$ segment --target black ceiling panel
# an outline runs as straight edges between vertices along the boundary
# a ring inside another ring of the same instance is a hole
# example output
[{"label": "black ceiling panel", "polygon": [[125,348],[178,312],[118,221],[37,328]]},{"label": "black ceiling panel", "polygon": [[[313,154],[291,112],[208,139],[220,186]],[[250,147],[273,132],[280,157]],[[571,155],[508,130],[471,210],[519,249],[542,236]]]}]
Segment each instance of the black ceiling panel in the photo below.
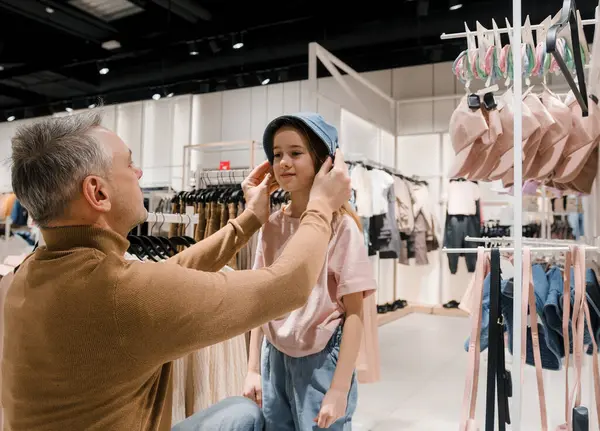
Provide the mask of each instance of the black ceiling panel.
[{"label": "black ceiling panel", "polygon": [[[171,93],[201,92],[256,85],[256,73],[270,73],[273,82],[306,79],[308,66],[308,43],[318,42],[356,70],[365,71],[453,60],[465,46],[465,40],[442,41],[439,36],[443,32],[464,31],[464,22],[474,29],[477,20],[490,28],[492,18],[503,25],[505,17],[512,18],[511,2],[492,0],[462,0],[463,8],[449,11],[449,0],[400,0],[388,3],[378,0],[340,7],[340,2],[307,0],[288,2],[265,0],[261,2],[209,0],[0,0],[0,115],[0,122],[13,110],[39,115],[60,104],[84,104],[91,98],[102,97],[108,104],[148,98],[157,89]],[[557,13],[563,0],[523,0],[523,17],[529,15],[533,24]],[[597,0],[579,0],[577,4],[584,19],[593,17]],[[235,50],[232,43],[241,39],[245,47]],[[594,26],[588,26],[585,31],[590,41]],[[99,74],[102,67],[108,68],[108,74]],[[193,45],[198,55],[189,55]]]}]

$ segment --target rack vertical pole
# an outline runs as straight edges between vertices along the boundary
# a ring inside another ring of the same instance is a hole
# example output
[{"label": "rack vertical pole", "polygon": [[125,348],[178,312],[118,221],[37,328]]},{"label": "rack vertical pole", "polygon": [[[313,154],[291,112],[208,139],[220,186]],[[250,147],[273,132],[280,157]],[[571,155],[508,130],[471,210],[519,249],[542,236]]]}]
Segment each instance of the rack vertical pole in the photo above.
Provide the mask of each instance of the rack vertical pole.
[{"label": "rack vertical pole", "polygon": [[[513,145],[514,161],[514,230],[513,234],[514,242],[514,310],[521,310],[522,292],[522,208],[523,203],[522,194],[522,74],[521,34],[522,29],[521,12],[521,0],[513,0],[513,27],[512,47],[513,65],[514,101],[513,105],[514,117],[514,141]],[[522,322],[521,313],[515,312],[513,318],[513,357],[512,366],[513,402],[511,412],[512,431],[521,431],[521,426],[522,389],[521,384],[521,326],[527,322]]]}]

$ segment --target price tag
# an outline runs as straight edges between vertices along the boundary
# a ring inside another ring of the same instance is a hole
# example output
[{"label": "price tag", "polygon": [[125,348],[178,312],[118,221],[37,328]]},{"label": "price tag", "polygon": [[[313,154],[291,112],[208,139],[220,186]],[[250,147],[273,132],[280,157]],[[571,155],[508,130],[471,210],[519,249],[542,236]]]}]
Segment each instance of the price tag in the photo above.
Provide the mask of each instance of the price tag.
[{"label": "price tag", "polygon": [[226,160],[227,161],[220,161],[219,168],[219,170],[230,170],[230,161]]}]

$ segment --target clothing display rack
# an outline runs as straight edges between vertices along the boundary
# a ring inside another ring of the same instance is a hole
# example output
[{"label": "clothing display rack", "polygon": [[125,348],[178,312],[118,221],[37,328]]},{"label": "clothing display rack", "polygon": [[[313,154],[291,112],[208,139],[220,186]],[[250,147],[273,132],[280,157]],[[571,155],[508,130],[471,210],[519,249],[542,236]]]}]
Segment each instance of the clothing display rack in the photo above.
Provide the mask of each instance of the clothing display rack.
[{"label": "clothing display rack", "polygon": [[[524,241],[522,236],[523,216],[523,195],[522,191],[523,177],[523,130],[523,111],[521,103],[515,103],[513,107],[514,122],[513,127],[513,164],[514,204],[513,208],[514,230],[511,240],[512,246],[493,249],[502,252],[513,253],[514,278],[513,283],[514,289],[513,306],[516,311],[521,309],[523,289],[523,244],[529,241]],[[587,116],[587,96],[580,55],[575,55],[575,67],[578,78],[578,84],[573,80],[567,67],[555,48],[557,35],[567,23],[570,23],[574,53],[580,53],[575,0],[565,0],[559,20],[550,26],[546,38],[546,52],[553,54],[571,89],[582,109],[582,116]],[[512,29],[508,23],[506,28],[497,28],[494,21],[492,30],[478,28],[478,32],[470,32],[465,22],[466,32],[451,34],[442,33],[441,39],[454,39],[467,38],[473,41],[476,37],[493,34],[508,33],[510,38],[513,64],[513,86],[514,100],[523,100],[523,82],[522,26],[521,0],[512,0]],[[522,371],[521,361],[515,360],[512,365],[512,398],[510,420],[513,431],[521,431],[522,405],[522,383],[520,378]],[[521,328],[527,323],[522,321],[521,313],[516,312],[513,318],[513,358],[521,358],[521,349],[522,343]],[[569,251],[569,246],[553,242],[553,245],[530,248],[532,252],[540,252]],[[444,253],[478,253],[477,249],[471,248],[449,249],[443,248]],[[596,24],[596,19],[583,21],[584,25]],[[586,251],[597,251],[598,247],[586,247]],[[531,29],[541,29],[542,25],[532,25]],[[499,429],[504,429],[505,425],[501,424]],[[485,252],[493,250],[488,248]],[[525,23],[529,26],[529,20]]]},{"label": "clothing display rack", "polygon": [[[236,141],[213,142],[190,145],[183,146],[183,167],[184,171],[182,177],[182,190],[186,190],[190,188],[190,179],[191,151],[200,151],[213,150],[221,148],[227,151],[234,151],[236,147],[240,147],[238,151],[249,151],[249,166],[246,161],[243,166],[248,166],[252,169],[255,165],[256,155],[256,149],[260,142],[253,140],[234,140]],[[237,168],[234,165],[232,168]]]}]

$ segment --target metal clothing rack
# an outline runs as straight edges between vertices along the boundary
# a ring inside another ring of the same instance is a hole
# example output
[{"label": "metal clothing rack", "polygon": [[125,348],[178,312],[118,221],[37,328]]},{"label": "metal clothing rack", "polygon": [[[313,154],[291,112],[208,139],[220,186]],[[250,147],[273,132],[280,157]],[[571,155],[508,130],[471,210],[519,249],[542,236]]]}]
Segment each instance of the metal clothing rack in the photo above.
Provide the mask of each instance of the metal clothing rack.
[{"label": "metal clothing rack", "polygon": [[[151,223],[158,223],[156,224],[168,223],[185,224],[186,226],[185,235],[192,237],[194,237],[195,224],[198,224],[199,219],[198,214],[194,214],[194,210],[193,207],[186,207],[186,214],[160,213],[149,213],[146,222]],[[148,230],[151,231],[152,227],[151,225]]]},{"label": "metal clothing rack", "polygon": [[201,188],[202,181],[206,185],[224,185],[239,184],[251,173],[252,169],[250,168],[244,168],[240,169],[220,170],[202,170],[197,173],[197,177],[201,183],[196,185],[197,188]]},{"label": "metal clothing rack", "polygon": [[[522,187],[518,186],[514,188],[514,204],[513,208],[514,228],[511,247],[503,247],[498,250],[504,252],[518,252],[513,255],[514,276],[513,280],[514,288],[513,302],[515,310],[520,309],[522,298],[522,259],[523,239],[522,235],[523,217],[523,198]],[[507,33],[512,32],[511,46],[513,62],[513,77],[523,77],[523,60],[521,51],[522,43],[522,26],[521,0],[512,0],[512,28],[484,30],[487,34],[496,32]],[[513,128],[513,156],[514,171],[513,184],[518,185],[523,184],[522,120],[522,104],[516,103],[513,108],[514,123]],[[521,431],[522,403],[522,387],[520,379],[516,378],[513,382],[512,423],[512,431]],[[521,358],[521,330],[515,330],[513,334],[513,354],[515,358]],[[548,247],[531,247],[532,251],[546,252],[561,251],[568,251],[570,247],[554,243]],[[513,92],[515,100],[521,100],[523,93],[523,84],[522,79],[513,79]],[[476,32],[464,32],[451,34],[442,33],[441,39],[457,39],[469,37]],[[444,253],[477,253],[477,248],[451,249],[442,248]],[[513,362],[512,376],[521,376],[521,362],[517,360]],[[515,313],[513,324],[515,328],[521,328],[523,324],[520,313]],[[596,24],[596,19],[582,21],[583,25]],[[539,29],[542,25],[532,25],[532,30]],[[588,247],[593,251],[597,251],[598,247]],[[566,0],[565,4],[571,1]]]}]

